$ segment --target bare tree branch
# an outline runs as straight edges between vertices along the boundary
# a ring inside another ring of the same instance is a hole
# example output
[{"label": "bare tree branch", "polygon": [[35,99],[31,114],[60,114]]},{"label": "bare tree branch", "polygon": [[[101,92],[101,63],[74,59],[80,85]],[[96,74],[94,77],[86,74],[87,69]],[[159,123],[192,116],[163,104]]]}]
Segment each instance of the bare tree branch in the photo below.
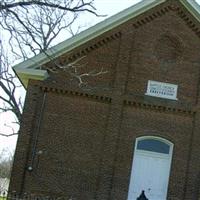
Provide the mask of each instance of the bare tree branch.
[{"label": "bare tree branch", "polygon": [[[82,68],[88,64],[82,62],[84,57],[81,58],[71,63],[58,64],[55,59],[47,55],[46,50],[53,45],[67,38],[72,35],[75,35],[83,26],[77,22],[82,13],[86,12],[95,16],[103,16],[96,13],[96,9],[93,5],[93,0],[30,0],[0,0],[0,26],[6,36],[7,40],[6,42],[0,40],[0,93],[1,91],[0,100],[0,113],[5,113],[12,112],[16,118],[16,122],[20,124],[22,116],[23,100],[18,94],[20,89],[17,79],[11,68],[14,63],[25,60],[39,53],[43,52],[49,57],[49,61],[53,63],[59,70],[62,70],[78,81],[79,86],[85,85],[85,77],[95,77],[99,75],[107,73],[103,68],[98,71],[83,72]],[[72,27],[75,23],[76,31],[74,31]],[[8,136],[2,133],[1,136]],[[17,134],[13,132],[11,136]],[[49,70],[53,73],[54,73],[50,68]],[[6,52],[4,48],[7,48]]]},{"label": "bare tree branch", "polygon": [[18,135],[18,131],[17,133],[8,134],[0,133],[0,136],[6,137],[10,137],[16,135]]},{"label": "bare tree branch", "polygon": [[[3,10],[7,10],[13,8],[20,7],[25,8],[25,7],[34,5],[47,7],[51,8],[55,8],[60,10],[69,11],[74,13],[75,12],[89,12],[97,16],[101,16],[103,15],[99,15],[93,10],[96,10],[94,6],[92,4],[93,0],[87,3],[83,1],[78,1],[80,2],[76,6],[72,7],[65,6],[67,5],[62,6],[59,4],[53,3],[49,1],[32,0],[32,1],[23,1],[12,3],[5,3],[1,2],[0,5],[0,11]],[[80,3],[81,2],[81,5]]]},{"label": "bare tree branch", "polygon": [[[86,64],[87,66],[87,63],[83,64],[80,64],[81,60],[82,60],[87,56],[83,56],[73,61],[75,62],[68,63],[64,65],[60,65],[59,63],[55,62],[52,60],[57,68],[62,70],[70,74],[71,77],[76,79],[77,80],[80,87],[87,84],[86,83],[84,80],[85,77],[95,77],[104,74],[108,73],[108,71],[105,71],[102,67],[99,71],[93,70],[89,72],[85,73],[83,73],[79,72],[79,69],[85,67]],[[57,72],[48,68],[48,70],[52,72],[53,73],[57,73]],[[48,56],[47,53],[46,55]]]},{"label": "bare tree branch", "polygon": [[[11,152],[11,151],[7,149],[4,149],[0,151],[0,175],[1,181],[3,177],[4,178],[9,179],[13,161],[13,152]],[[1,187],[6,185],[2,185],[2,182],[0,182],[0,183],[0,194],[2,194],[2,189],[7,189],[3,187]],[[8,187],[8,184],[7,185]]]}]

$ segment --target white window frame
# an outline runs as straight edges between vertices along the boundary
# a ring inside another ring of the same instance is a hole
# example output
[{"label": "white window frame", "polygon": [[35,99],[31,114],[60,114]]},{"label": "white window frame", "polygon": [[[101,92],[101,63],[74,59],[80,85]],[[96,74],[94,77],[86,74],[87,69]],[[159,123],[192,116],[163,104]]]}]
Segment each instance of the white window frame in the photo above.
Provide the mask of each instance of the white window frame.
[{"label": "white window frame", "polygon": [[[173,148],[174,144],[168,140],[161,137],[153,136],[144,136],[136,138],[134,152],[146,154],[153,155],[160,157],[160,156],[165,157],[165,156],[170,158],[171,159],[173,151]],[[169,154],[160,153],[151,151],[144,150],[138,149],[137,148],[138,141],[141,141],[146,139],[152,139],[160,141],[168,145],[169,145]]]}]

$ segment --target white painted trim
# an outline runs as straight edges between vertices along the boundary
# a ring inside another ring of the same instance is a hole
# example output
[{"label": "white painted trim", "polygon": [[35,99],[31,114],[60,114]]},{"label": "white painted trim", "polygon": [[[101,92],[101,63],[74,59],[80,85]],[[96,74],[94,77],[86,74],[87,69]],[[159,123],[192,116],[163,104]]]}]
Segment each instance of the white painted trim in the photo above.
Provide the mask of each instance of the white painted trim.
[{"label": "white painted trim", "polygon": [[[90,28],[71,38],[62,42],[47,50],[46,53],[41,53],[23,62],[18,64],[13,67],[15,72],[17,73],[20,78],[21,76],[21,69],[25,73],[26,70],[32,68],[30,69],[35,69],[39,66],[41,66],[46,63],[50,61],[49,57],[54,59],[62,55],[63,54],[68,52],[93,39],[114,28],[135,17],[139,15],[161,3],[167,1],[165,0],[144,0],[136,4],[129,8],[105,20]],[[21,81],[24,82],[23,78]]]},{"label": "white painted trim", "polygon": [[[46,53],[41,53],[32,58],[29,59],[21,63],[20,63],[13,67],[18,76],[21,77],[21,72],[26,73],[25,71],[29,69],[35,69],[39,66],[41,66],[46,63],[50,61],[49,56],[52,58],[56,58],[70,51],[91,40],[114,28],[135,17],[160,4],[165,2],[167,0],[144,0],[136,4],[129,8],[109,18],[90,28],[71,38],[62,42],[46,51]],[[194,17],[199,21],[200,21],[200,6],[194,1],[196,0],[179,0]],[[20,81],[24,82],[23,77]],[[32,74],[35,74],[34,70]],[[30,70],[27,74],[29,74]]]},{"label": "white painted trim", "polygon": [[39,80],[43,80],[45,79],[49,76],[46,70],[29,69],[28,69],[18,69],[17,73],[19,78],[20,78],[21,81],[22,79],[22,83],[26,89],[26,87],[27,87],[29,79]]},{"label": "white painted trim", "polygon": [[[130,199],[130,190],[131,184],[133,184],[132,180],[134,164],[134,161],[136,154],[139,155],[149,156],[158,158],[167,159],[169,163],[169,170],[168,179],[166,183],[167,189],[166,187],[166,191],[168,191],[169,180],[170,176],[172,161],[173,150],[174,144],[170,141],[166,139],[161,137],[155,136],[151,135],[153,136],[143,136],[136,138],[135,143],[134,151],[133,153],[131,169],[130,178],[128,193],[128,200]],[[169,145],[170,147],[169,154],[163,154],[155,152],[151,152],[140,150],[137,149],[138,140],[139,141],[144,140],[146,139],[153,139],[161,141]]]},{"label": "white painted trim", "polygon": [[159,4],[166,1],[167,0],[144,0],[123,11],[107,19],[88,29],[71,38],[64,41],[46,51],[46,53],[41,53],[15,66],[14,67],[16,71],[18,68],[35,68],[45,63],[50,61],[48,56],[47,55],[51,57],[56,58],[63,54],[68,52],[85,43],[116,27],[146,11]]},{"label": "white painted trim", "polygon": [[187,9],[200,23],[200,5],[194,0],[180,0],[180,1]]},{"label": "white painted trim", "polygon": [[[143,136],[136,138],[134,151],[143,151],[141,150],[137,150],[137,145],[138,141],[140,141],[146,139],[153,139],[161,141],[169,145],[170,147],[170,153],[168,154],[171,158],[172,156],[174,144],[168,140],[164,138],[156,136],[152,136],[154,135],[150,136]],[[157,154],[159,154],[158,152]]]},{"label": "white painted trim", "polygon": [[25,74],[30,75],[28,74],[35,76],[39,76],[43,77],[47,75],[48,74],[46,70],[34,69],[25,69],[27,70],[20,68],[16,71],[21,74]]}]

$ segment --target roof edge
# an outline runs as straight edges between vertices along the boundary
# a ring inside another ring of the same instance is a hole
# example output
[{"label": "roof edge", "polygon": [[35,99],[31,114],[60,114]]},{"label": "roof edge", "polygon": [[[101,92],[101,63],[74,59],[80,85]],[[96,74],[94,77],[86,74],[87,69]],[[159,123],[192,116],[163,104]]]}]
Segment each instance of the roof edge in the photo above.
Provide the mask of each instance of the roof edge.
[{"label": "roof edge", "polygon": [[49,75],[47,71],[45,70],[29,69],[18,69],[16,73],[17,73],[18,76],[22,82],[23,85],[26,89],[28,84],[29,79],[41,80],[45,80]]},{"label": "roof edge", "polygon": [[194,0],[180,0],[180,1],[188,10],[191,14],[192,15],[200,22],[200,5]]},{"label": "roof edge", "polygon": [[50,61],[51,58],[56,58],[63,54],[68,52],[85,43],[118,26],[122,24],[132,18],[135,17],[149,9],[166,1],[167,0],[144,0],[132,6],[109,18],[82,32],[77,35],[62,42],[49,49],[44,53],[41,53],[23,62],[18,64],[13,67],[17,72],[19,67],[24,69],[29,68],[35,68],[44,64],[49,61]]},{"label": "roof edge", "polygon": [[[68,52],[89,41],[103,34],[104,33],[113,29],[127,21],[141,14],[154,7],[167,1],[167,0],[144,0],[124,10],[119,13],[114,15],[109,18],[82,32],[77,35],[62,42],[49,49],[43,53],[41,53],[25,61],[14,66],[14,70],[20,78],[23,84],[27,86],[28,79],[32,78],[39,80],[44,80],[48,75],[47,71],[38,69],[35,69],[50,61],[58,57],[63,54]],[[198,3],[194,0],[179,0],[186,9],[200,22],[200,7]]]}]

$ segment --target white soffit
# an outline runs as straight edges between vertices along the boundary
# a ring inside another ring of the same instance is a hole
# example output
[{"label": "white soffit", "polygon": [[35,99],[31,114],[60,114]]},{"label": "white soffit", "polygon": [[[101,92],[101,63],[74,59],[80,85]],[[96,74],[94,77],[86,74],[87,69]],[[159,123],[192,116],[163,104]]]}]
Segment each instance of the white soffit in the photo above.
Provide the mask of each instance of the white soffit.
[{"label": "white soffit", "polygon": [[199,22],[200,20],[200,5],[194,0],[180,0],[180,1],[187,9]]},{"label": "white soffit", "polygon": [[[95,38],[112,29],[137,16],[158,5],[166,1],[167,0],[144,0],[125,10],[107,19],[88,29],[71,38],[64,41],[47,50],[46,53],[41,53],[21,63],[20,63],[13,67],[14,70],[17,74],[26,88],[28,79],[32,78],[42,80],[47,77],[47,73],[45,70],[41,70],[37,69],[44,64],[50,61],[49,57],[53,58],[57,58],[63,54],[68,52],[85,43]],[[194,17],[200,22],[200,7],[195,0],[179,0]]]}]

